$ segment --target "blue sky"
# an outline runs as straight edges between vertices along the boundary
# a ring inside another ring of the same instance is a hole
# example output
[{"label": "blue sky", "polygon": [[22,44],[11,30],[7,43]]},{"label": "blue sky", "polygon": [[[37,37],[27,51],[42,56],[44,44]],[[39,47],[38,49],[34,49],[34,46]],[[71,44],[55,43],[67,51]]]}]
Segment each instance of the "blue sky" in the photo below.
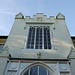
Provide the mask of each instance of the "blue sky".
[{"label": "blue sky", "polygon": [[9,33],[15,20],[15,15],[19,13],[20,12],[22,12],[24,16],[29,16],[34,17],[32,16],[37,14],[35,13],[45,13],[43,14],[48,16],[47,17],[51,16],[55,16],[56,18],[56,15],[60,12],[64,15],[66,19],[66,23],[70,33],[70,35],[75,35],[75,0],[0,0],[0,35],[9,35]]}]

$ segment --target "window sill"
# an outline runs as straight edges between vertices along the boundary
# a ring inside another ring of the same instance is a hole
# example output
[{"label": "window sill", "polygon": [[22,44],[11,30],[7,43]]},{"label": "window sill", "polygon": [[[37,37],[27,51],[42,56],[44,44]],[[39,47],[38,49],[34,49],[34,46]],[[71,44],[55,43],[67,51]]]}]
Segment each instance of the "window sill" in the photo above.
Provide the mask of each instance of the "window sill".
[{"label": "window sill", "polygon": [[40,52],[38,51],[43,52],[54,52],[58,50],[55,49],[21,49],[22,53],[23,52],[27,51],[25,52],[30,51],[30,52],[33,51]]}]

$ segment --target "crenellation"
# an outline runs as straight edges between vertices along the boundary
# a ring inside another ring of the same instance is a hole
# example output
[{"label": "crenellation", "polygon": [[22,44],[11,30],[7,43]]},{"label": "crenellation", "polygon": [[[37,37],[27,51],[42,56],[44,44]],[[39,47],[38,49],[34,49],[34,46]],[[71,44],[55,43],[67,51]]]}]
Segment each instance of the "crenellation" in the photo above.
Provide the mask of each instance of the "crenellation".
[{"label": "crenellation", "polygon": [[29,20],[30,18],[30,16],[26,16],[25,19],[25,20]]},{"label": "crenellation", "polygon": [[26,16],[25,18],[26,22],[27,20],[30,21],[49,21],[49,18],[47,18],[47,15],[43,15],[43,13],[38,13],[35,15],[33,15],[33,18],[30,18],[30,16]]}]

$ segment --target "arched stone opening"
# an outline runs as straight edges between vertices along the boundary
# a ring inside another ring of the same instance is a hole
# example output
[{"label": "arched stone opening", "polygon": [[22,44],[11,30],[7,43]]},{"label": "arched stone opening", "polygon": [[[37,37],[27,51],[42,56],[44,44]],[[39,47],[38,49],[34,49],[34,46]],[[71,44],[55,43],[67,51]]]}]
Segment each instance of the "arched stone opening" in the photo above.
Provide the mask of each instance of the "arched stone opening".
[{"label": "arched stone opening", "polygon": [[21,73],[20,75],[56,75],[54,71],[48,66],[45,64],[41,62],[37,62],[33,63],[25,68]]}]

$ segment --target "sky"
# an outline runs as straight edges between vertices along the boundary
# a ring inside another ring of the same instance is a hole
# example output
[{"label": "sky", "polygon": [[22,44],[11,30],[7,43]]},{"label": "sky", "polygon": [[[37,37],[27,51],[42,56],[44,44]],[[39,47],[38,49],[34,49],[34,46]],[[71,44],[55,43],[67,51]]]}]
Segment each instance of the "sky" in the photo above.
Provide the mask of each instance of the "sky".
[{"label": "sky", "polygon": [[9,35],[11,29],[15,20],[15,14],[16,16],[19,12],[23,12],[21,13],[25,16],[31,16],[32,19],[33,15],[36,15],[36,13],[45,13],[43,14],[48,16],[47,17],[51,16],[55,16],[56,19],[56,17],[59,12],[63,14],[65,17],[67,26],[71,36],[75,36],[75,0],[0,0],[0,35],[3,36]]}]

